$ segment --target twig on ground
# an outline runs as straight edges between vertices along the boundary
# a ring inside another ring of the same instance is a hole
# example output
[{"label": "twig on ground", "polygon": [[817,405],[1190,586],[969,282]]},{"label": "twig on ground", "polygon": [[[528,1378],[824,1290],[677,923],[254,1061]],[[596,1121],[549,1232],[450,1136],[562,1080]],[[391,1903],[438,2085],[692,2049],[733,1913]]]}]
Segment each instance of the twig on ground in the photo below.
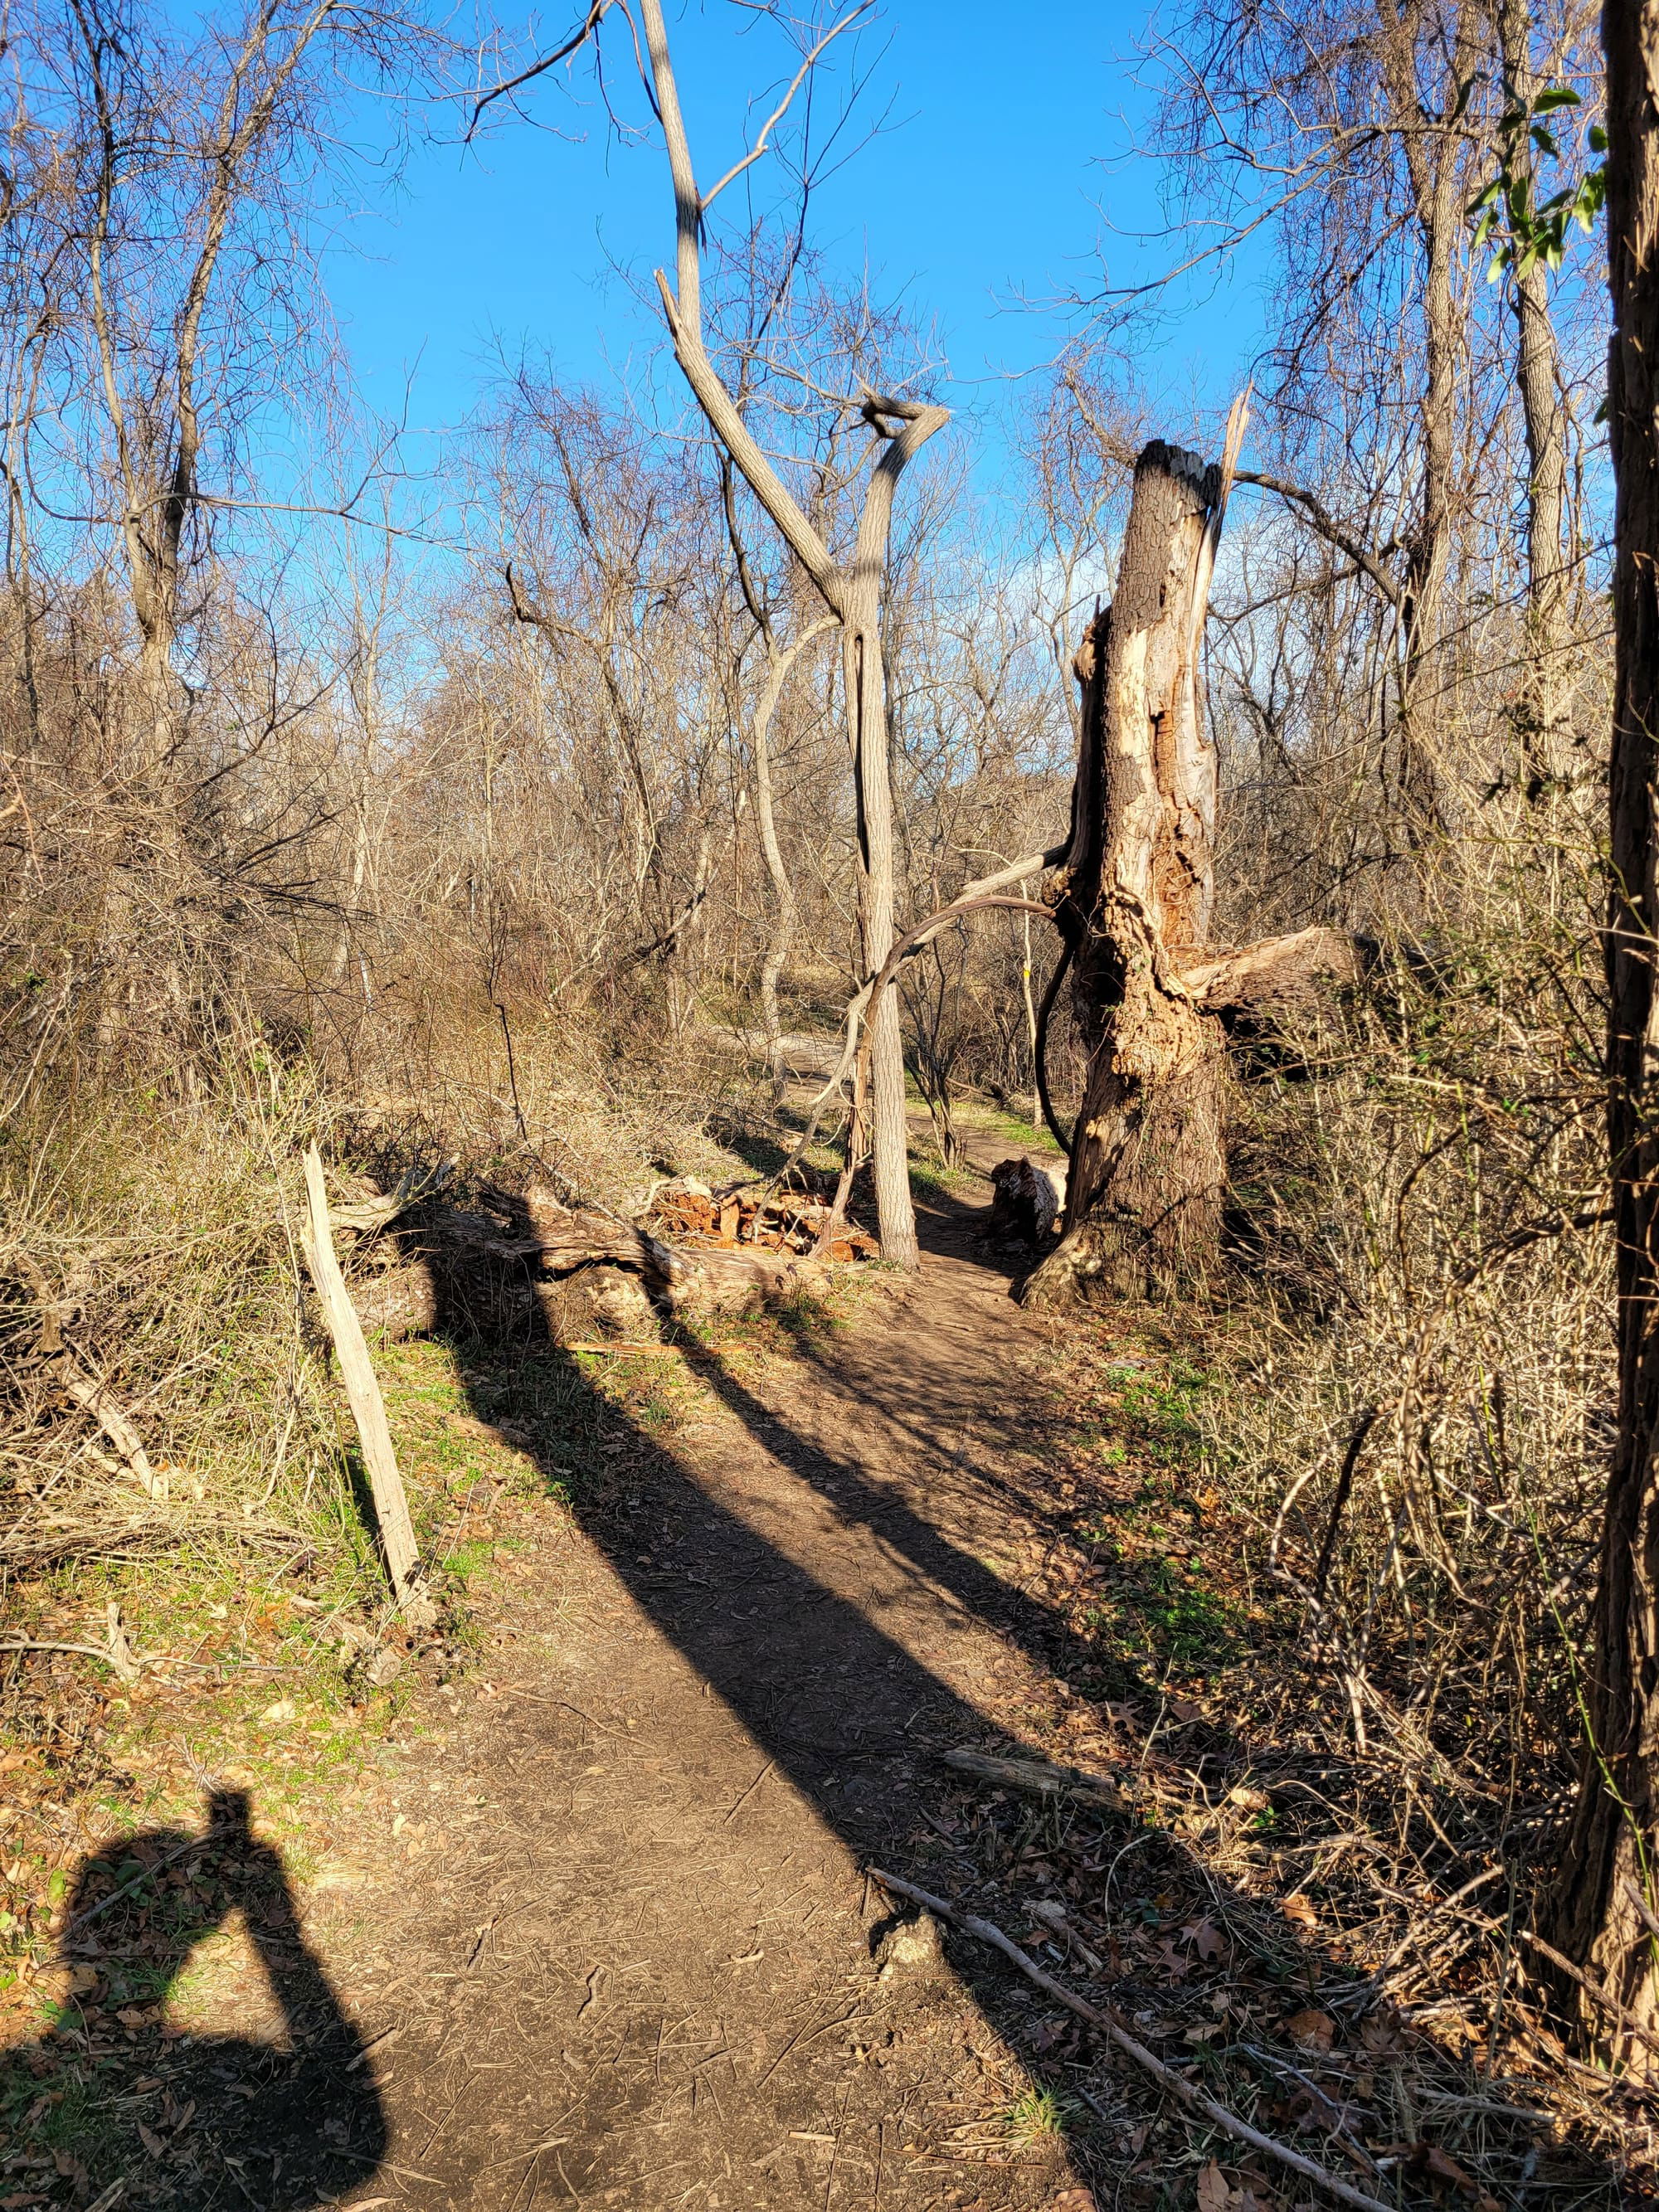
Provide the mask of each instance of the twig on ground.
[{"label": "twig on ground", "polygon": [[1659,2056],[1659,2039],[1644,2027],[1637,2015],[1580,1968],[1531,1929],[1521,1929],[1520,1939],[1553,1964],[1653,2053]]},{"label": "twig on ground", "polygon": [[1267,2155],[1360,2212],[1393,2212],[1381,2200],[1349,2184],[1297,2151],[1261,2131],[1192,2085],[1110,2017],[1052,1978],[995,1924],[975,1915],[963,1913],[949,1903],[873,1866],[868,1873],[884,1887],[921,1905],[996,1949],[1054,1998],[1102,2031],[1110,2041],[1184,2104],[1229,2134]]},{"label": "twig on ground", "polygon": [[1047,1761],[1000,1757],[959,1747],[942,1753],[942,1762],[963,1773],[993,1784],[1051,1800],[1070,1797],[1121,1812],[1131,1809],[1122,1791],[1109,1778]]}]

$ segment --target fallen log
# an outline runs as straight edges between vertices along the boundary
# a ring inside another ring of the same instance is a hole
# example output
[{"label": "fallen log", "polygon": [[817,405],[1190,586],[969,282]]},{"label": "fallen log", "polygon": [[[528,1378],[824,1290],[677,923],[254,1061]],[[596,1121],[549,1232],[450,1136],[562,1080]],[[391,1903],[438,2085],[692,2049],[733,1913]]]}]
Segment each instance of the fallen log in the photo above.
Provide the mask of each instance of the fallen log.
[{"label": "fallen log", "polygon": [[[591,1203],[568,1204],[548,1185],[534,1182],[520,1194],[487,1185],[472,1207],[427,1201],[408,1211],[402,1262],[362,1277],[353,1287],[353,1298],[363,1330],[392,1340],[435,1331],[446,1314],[467,1314],[485,1328],[520,1325],[546,1293],[588,1273],[602,1282],[610,1269],[638,1284],[662,1315],[702,1318],[756,1310],[805,1292],[821,1293],[829,1285],[829,1273],[811,1252],[782,1243],[671,1246],[642,1225]],[[833,1256],[851,1258],[871,1243],[861,1231],[842,1231]],[[575,1316],[554,1311],[548,1316],[556,1336]],[[799,1211],[810,1220],[826,1209],[808,1200]]]},{"label": "fallen log", "polygon": [[416,1258],[364,1278],[354,1286],[354,1300],[365,1335],[379,1335],[389,1343],[432,1333],[440,1316],[438,1291],[430,1261]]},{"label": "fallen log", "polygon": [[996,1756],[960,1747],[941,1753],[943,1763],[978,1780],[1053,1802],[1070,1799],[1121,1813],[1133,1809],[1121,1790],[1109,1778],[1044,1761]]}]

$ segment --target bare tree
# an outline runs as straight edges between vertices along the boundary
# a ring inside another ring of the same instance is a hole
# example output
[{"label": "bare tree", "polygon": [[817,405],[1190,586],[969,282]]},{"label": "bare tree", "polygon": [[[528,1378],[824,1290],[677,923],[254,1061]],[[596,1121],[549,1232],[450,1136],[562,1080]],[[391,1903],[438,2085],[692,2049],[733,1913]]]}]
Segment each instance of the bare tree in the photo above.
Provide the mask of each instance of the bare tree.
[{"label": "bare tree", "polygon": [[[945,408],[908,398],[870,392],[849,402],[882,449],[869,474],[851,559],[838,560],[754,434],[707,349],[702,301],[704,241],[708,212],[720,193],[757,160],[825,47],[866,14],[863,1],[808,40],[799,70],[750,150],[706,191],[699,184],[684,118],[660,0],[641,0],[652,100],[663,131],[674,197],[677,246],[673,282],[659,270],[657,284],[677,360],[714,436],[770,519],[841,628],[848,730],[858,811],[860,950],[866,974],[881,968],[895,937],[895,843],[881,602],[897,484],[910,461],[950,418]],[[907,1268],[919,1264],[909,1188],[903,1059],[896,1001],[884,993],[876,1015],[872,1083],[872,1163],[884,1256]],[[606,8],[599,0],[574,45],[596,32]]]}]

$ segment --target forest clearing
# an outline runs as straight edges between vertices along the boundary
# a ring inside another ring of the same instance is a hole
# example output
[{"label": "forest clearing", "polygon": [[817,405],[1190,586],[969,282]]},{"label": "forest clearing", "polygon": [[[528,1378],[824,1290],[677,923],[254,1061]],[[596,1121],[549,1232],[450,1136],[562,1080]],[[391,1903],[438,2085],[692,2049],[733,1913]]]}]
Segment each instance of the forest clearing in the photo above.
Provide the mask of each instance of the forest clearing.
[{"label": "forest clearing", "polygon": [[984,8],[597,0],[568,26],[346,0],[31,0],[9,19],[0,239],[5,529],[0,652],[0,2212],[629,2206],[641,2212],[1593,2212],[1659,2203],[1659,1212],[1653,1037],[1659,912],[1659,1],[1195,0],[1102,25],[1068,3],[1018,40]]}]

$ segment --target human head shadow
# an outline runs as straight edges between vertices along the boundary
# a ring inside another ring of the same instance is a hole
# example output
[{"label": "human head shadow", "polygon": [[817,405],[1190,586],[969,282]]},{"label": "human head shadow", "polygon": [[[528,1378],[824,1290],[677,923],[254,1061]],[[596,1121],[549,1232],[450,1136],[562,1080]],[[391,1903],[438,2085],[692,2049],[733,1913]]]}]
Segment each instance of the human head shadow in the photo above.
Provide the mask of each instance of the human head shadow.
[{"label": "human head shadow", "polygon": [[[374,2177],[387,2144],[387,2125],[359,2036],[302,1932],[281,1853],[252,1835],[246,1794],[217,1789],[209,1796],[204,1832],[159,1828],[118,1838],[81,1863],[70,1892],[59,1955],[70,1984],[54,2024],[35,2040],[0,2054],[0,2105],[26,2155],[33,2152],[45,2171],[70,2178],[82,2202],[123,2185],[120,2203],[194,2212],[229,2201],[257,2203],[263,2212],[308,2212]],[[240,1912],[282,2021],[285,2041],[176,2032],[162,2017],[169,1997],[198,1944]]]}]

